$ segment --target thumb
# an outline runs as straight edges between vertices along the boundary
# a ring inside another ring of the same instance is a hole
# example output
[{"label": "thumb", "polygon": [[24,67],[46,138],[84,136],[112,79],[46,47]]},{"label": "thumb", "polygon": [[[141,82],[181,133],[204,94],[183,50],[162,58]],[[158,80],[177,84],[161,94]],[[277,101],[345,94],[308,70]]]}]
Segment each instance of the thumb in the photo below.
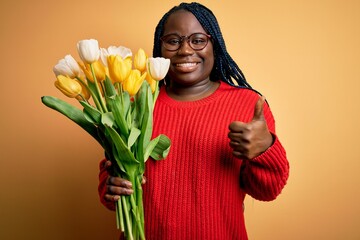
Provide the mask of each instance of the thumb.
[{"label": "thumb", "polygon": [[261,96],[258,100],[255,106],[253,120],[252,118],[253,122],[255,120],[262,120],[264,119],[263,110],[264,106],[265,98],[264,96]]}]

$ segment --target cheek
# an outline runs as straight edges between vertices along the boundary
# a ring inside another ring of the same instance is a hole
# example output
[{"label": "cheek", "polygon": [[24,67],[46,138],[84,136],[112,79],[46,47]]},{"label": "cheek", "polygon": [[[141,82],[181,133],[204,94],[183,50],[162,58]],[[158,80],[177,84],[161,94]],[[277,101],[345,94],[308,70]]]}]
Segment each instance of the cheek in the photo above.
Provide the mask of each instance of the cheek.
[{"label": "cheek", "polygon": [[210,72],[214,66],[214,64],[215,60],[214,55],[212,51],[210,52],[205,56],[206,64],[206,68],[209,69],[210,69]]},{"label": "cheek", "polygon": [[171,58],[173,54],[162,47],[161,48],[161,57],[166,58]]}]

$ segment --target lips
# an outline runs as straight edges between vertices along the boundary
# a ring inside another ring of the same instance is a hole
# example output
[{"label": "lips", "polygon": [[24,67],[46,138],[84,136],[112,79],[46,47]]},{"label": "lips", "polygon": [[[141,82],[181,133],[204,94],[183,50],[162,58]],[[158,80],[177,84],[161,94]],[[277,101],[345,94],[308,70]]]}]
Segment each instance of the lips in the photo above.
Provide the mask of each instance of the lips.
[{"label": "lips", "polygon": [[198,63],[196,62],[183,62],[179,63],[175,63],[173,64],[177,70],[177,71],[182,72],[191,72],[197,69]]}]

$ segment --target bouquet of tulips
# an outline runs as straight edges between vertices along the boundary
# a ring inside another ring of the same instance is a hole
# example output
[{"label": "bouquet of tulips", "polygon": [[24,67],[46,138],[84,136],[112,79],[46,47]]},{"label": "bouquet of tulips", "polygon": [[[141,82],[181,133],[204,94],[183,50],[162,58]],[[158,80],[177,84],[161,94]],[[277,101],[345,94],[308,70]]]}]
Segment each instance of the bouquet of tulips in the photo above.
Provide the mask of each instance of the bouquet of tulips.
[{"label": "bouquet of tulips", "polygon": [[91,135],[104,148],[106,156],[112,163],[112,170],[114,175],[127,179],[132,182],[134,193],[129,196],[121,196],[116,203],[116,217],[117,227],[123,231],[127,239],[145,239],[144,228],[144,221],[141,183],[145,169],[145,162],[150,156],[157,161],[166,158],[170,148],[171,143],[169,138],[162,134],[152,139],[152,116],[155,102],[158,95],[158,81],[164,78],[169,68],[170,59],[147,57],[146,53],[140,48],[133,58],[131,50],[125,47],[119,47],[111,46],[107,49],[99,47],[97,40],[91,39],[79,41],[77,45],[77,49],[82,62],[77,62],[71,55],[67,55],[56,64],[53,69],[56,76],[55,86],[68,97],[77,99],[82,109],[76,107],[60,99],[50,96],[43,96],[42,101],[45,105],[61,113],[76,123]]}]

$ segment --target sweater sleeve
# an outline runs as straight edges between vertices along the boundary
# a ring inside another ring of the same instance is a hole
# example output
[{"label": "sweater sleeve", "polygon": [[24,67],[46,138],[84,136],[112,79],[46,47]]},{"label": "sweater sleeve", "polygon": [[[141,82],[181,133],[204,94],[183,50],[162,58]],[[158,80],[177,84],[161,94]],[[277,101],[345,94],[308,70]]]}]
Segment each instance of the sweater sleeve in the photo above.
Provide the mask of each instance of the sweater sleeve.
[{"label": "sweater sleeve", "polygon": [[266,104],[264,107],[264,114],[268,127],[274,138],[274,143],[263,153],[253,159],[243,161],[241,168],[240,180],[241,186],[247,194],[258,200],[265,201],[270,201],[275,199],[280,194],[286,183],[289,175],[289,164],[286,156],[286,152],[275,133],[275,121],[269,108]]},{"label": "sweater sleeve", "polygon": [[104,199],[104,197],[106,193],[106,182],[108,175],[108,173],[104,166],[106,159],[105,159],[101,161],[99,165],[100,170],[99,175],[99,180],[98,191],[100,199],[100,202],[107,208],[111,210],[115,210],[115,206],[114,202],[109,202]]}]

